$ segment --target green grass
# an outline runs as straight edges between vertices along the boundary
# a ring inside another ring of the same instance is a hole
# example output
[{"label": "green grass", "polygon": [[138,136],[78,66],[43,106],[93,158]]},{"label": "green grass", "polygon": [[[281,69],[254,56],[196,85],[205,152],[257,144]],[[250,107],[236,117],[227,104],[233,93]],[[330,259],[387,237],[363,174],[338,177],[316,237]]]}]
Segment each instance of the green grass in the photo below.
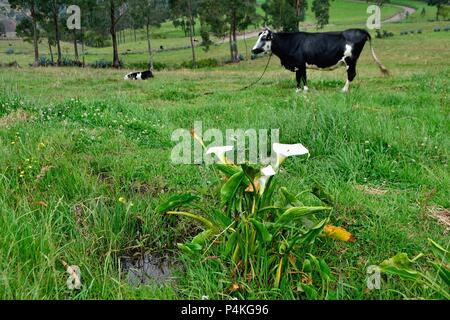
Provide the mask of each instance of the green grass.
[{"label": "green grass", "polygon": [[[261,83],[248,91],[235,91],[258,78],[266,62],[266,58],[209,70],[183,70],[159,72],[154,80],[146,82],[122,82],[124,71],[69,68],[0,69],[0,299],[199,299],[204,295],[219,299],[230,298],[230,286],[236,279],[229,276],[230,272],[217,260],[195,261],[179,255],[176,244],[190,239],[197,227],[186,220],[172,220],[155,213],[155,207],[173,194],[191,192],[202,194],[205,207],[211,206],[211,185],[212,169],[204,166],[174,165],[169,161],[172,147],[171,134],[177,128],[190,128],[194,121],[202,121],[204,128],[236,129],[241,128],[280,129],[282,143],[302,143],[311,150],[311,158],[307,161],[289,159],[281,176],[292,191],[301,191],[320,181],[335,198],[338,204],[332,215],[332,222],[352,232],[357,240],[355,244],[338,243],[332,240],[319,239],[312,254],[325,258],[337,280],[329,290],[329,297],[337,299],[368,299],[439,298],[429,289],[391,277],[384,277],[381,291],[366,291],[366,270],[369,265],[377,264],[401,251],[413,256],[421,252],[430,255],[427,237],[448,246],[445,227],[428,214],[431,207],[450,208],[450,176],[448,167],[450,145],[449,106],[450,46],[447,33],[432,33],[435,23],[417,22],[388,25],[386,29],[397,33],[404,29],[423,28],[423,34],[374,41],[377,54],[393,75],[387,79],[381,76],[366,47],[358,66],[358,76],[347,96],[339,92],[345,78],[345,70],[309,73],[311,93],[297,96],[292,74],[282,69],[275,57]],[[176,255],[183,267],[175,284],[163,286],[157,283],[136,288],[129,285],[121,273],[120,257],[141,252]],[[261,287],[233,293],[235,297],[285,299],[297,298],[295,291],[281,292]],[[83,290],[71,293],[66,286],[67,276],[60,260],[81,266]],[[189,50],[160,54],[161,62],[189,58]],[[226,55],[227,44],[214,48],[211,54]],[[30,55],[24,55],[23,61],[30,61]],[[214,95],[203,95],[212,90]]]}]

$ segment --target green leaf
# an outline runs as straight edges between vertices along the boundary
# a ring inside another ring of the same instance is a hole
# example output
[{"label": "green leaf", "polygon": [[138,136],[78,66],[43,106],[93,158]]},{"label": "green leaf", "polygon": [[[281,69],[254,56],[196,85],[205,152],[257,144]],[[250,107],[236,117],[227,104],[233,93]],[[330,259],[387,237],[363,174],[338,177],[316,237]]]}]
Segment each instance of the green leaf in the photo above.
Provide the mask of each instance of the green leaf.
[{"label": "green leaf", "polygon": [[233,220],[222,212],[223,211],[218,210],[214,210],[212,214],[211,213],[211,217],[218,226],[219,224],[221,228],[224,229],[228,227],[232,224],[233,224]]},{"label": "green leaf", "polygon": [[238,234],[237,232],[233,232],[229,237],[226,244],[224,254],[227,257],[234,252],[238,238]]},{"label": "green leaf", "polygon": [[248,177],[250,177],[250,179],[254,180],[256,176],[260,173],[260,169],[257,168],[249,164],[242,164],[241,167],[243,171],[246,175]]},{"label": "green leaf", "polygon": [[308,231],[308,232],[303,235],[301,239],[301,243],[305,243],[308,244],[312,242],[318,237],[329,220],[328,217],[320,222],[315,226],[309,230]]},{"label": "green leaf", "polygon": [[258,238],[264,243],[267,243],[271,241],[273,236],[272,235],[267,229],[267,228],[262,222],[258,221],[255,219],[251,219],[251,221],[257,231]]},{"label": "green leaf", "polygon": [[439,259],[441,263],[449,264],[449,255],[450,253],[440,245],[431,239],[428,239],[428,240],[432,246],[432,250],[435,257]]},{"label": "green leaf", "polygon": [[158,206],[155,210],[157,213],[163,213],[174,208],[176,208],[189,203],[195,200],[198,200],[199,198],[198,196],[190,194],[182,194],[180,195],[176,195],[169,198],[169,200],[162,204]]},{"label": "green leaf", "polygon": [[295,207],[299,207],[303,206],[302,202],[293,194],[288,191],[286,187],[281,187],[280,190],[281,194],[282,194],[286,201],[285,200],[284,206],[290,205]]},{"label": "green leaf", "polygon": [[319,259],[319,264],[320,272],[322,279],[329,281],[333,280],[333,277],[329,268],[324,259]]},{"label": "green leaf", "polygon": [[379,265],[380,271],[388,274],[400,276],[402,279],[409,280],[416,280],[422,275],[411,267],[412,262],[406,253],[398,253],[397,255],[391,258],[384,261]]},{"label": "green leaf", "polygon": [[308,285],[303,283],[299,283],[298,288],[299,291],[305,293],[307,299],[313,300],[317,300],[318,294],[317,290],[311,285]]},{"label": "green leaf", "polygon": [[193,244],[197,244],[201,246],[203,246],[208,243],[209,243],[212,238],[217,235],[217,232],[211,228],[200,233],[195,237],[193,239],[191,242]]},{"label": "green leaf", "polygon": [[203,223],[207,228],[216,230],[218,229],[212,222],[207,219],[203,217],[192,213],[184,212],[167,212],[168,215],[174,215],[186,217],[190,218],[199,222]]},{"label": "green leaf", "polygon": [[217,164],[215,165],[218,170],[222,172],[228,177],[230,177],[237,173],[241,171],[241,168],[237,166],[233,165]]},{"label": "green leaf", "polygon": [[325,207],[294,207],[287,210],[277,219],[276,224],[281,225],[285,225],[299,221],[301,221],[303,217],[314,214],[320,212],[327,211],[331,210],[331,208]]},{"label": "green leaf", "polygon": [[197,244],[190,243],[184,244],[179,243],[178,242],[177,247],[185,253],[189,254],[193,254],[201,251],[202,250],[202,246]]},{"label": "green leaf", "polygon": [[223,186],[221,190],[221,202],[222,206],[228,203],[235,195],[245,176],[244,172],[242,171],[238,171],[240,172],[235,173]]},{"label": "green leaf", "polygon": [[440,277],[444,282],[446,285],[450,287],[450,271],[446,266],[438,264],[439,263],[432,262],[432,264],[435,269]]},{"label": "green leaf", "polygon": [[312,268],[311,261],[309,259],[305,259],[303,263],[302,270],[302,271],[306,273],[310,273],[312,272]]}]

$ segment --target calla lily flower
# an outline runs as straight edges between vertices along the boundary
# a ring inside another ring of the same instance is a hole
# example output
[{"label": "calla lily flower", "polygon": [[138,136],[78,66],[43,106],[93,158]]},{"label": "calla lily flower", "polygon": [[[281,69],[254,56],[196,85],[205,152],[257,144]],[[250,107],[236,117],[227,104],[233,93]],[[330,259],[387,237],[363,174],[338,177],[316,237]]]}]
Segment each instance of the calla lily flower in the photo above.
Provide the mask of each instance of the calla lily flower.
[{"label": "calla lily flower", "polygon": [[220,146],[218,147],[213,147],[209,148],[206,152],[207,155],[215,154],[219,160],[221,164],[227,164],[227,160],[225,154],[230,151],[232,151],[234,147],[232,146]]},{"label": "calla lily flower", "polygon": [[301,144],[292,144],[294,145],[284,144],[274,143],[273,146],[273,150],[276,154],[277,155],[277,159],[276,168],[278,169],[281,165],[288,157],[295,156],[299,156],[307,154],[309,154],[309,150]]},{"label": "calla lily flower", "polygon": [[259,180],[260,188],[260,194],[264,193],[265,187],[268,181],[272,176],[276,175],[276,170],[275,172],[274,168],[270,165],[262,169],[261,170],[261,176]]}]

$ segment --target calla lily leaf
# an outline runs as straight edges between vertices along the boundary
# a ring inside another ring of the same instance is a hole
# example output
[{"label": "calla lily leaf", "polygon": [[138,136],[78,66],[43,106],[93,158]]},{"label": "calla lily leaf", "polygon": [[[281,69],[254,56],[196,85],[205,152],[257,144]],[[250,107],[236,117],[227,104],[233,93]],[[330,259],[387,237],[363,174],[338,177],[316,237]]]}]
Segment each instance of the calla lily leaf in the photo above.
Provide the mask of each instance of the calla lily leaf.
[{"label": "calla lily leaf", "polygon": [[158,213],[163,213],[169,210],[182,206],[194,201],[200,199],[198,196],[190,194],[183,194],[179,195],[176,195],[171,197],[164,203],[158,206],[155,210]]},{"label": "calla lily leaf", "polygon": [[208,229],[198,234],[191,242],[193,244],[197,244],[201,246],[203,246],[209,242],[213,237],[217,235],[217,233],[216,231],[212,229]]},{"label": "calla lily leaf", "polygon": [[243,182],[245,175],[243,171],[240,171],[235,174],[225,183],[221,189],[221,204],[224,205],[230,201],[233,198],[242,182]]},{"label": "calla lily leaf", "polygon": [[303,217],[317,213],[331,210],[330,208],[326,207],[294,207],[287,210],[277,219],[276,224],[281,225],[285,225],[290,223],[294,223],[302,220]]},{"label": "calla lily leaf", "polygon": [[252,219],[251,221],[257,232],[258,237],[263,243],[267,243],[271,241],[273,236],[272,235],[268,230],[265,224],[255,219]]},{"label": "calla lily leaf", "polygon": [[187,212],[167,212],[168,215],[174,215],[181,216],[185,217],[190,218],[199,222],[203,224],[208,228],[212,229],[217,230],[217,229],[212,222],[202,216]]},{"label": "calla lily leaf", "polygon": [[393,275],[397,275],[404,279],[409,280],[415,280],[420,277],[420,273],[415,270],[411,268],[412,262],[406,253],[400,253],[395,256],[382,262],[379,266],[381,272],[387,273]]}]

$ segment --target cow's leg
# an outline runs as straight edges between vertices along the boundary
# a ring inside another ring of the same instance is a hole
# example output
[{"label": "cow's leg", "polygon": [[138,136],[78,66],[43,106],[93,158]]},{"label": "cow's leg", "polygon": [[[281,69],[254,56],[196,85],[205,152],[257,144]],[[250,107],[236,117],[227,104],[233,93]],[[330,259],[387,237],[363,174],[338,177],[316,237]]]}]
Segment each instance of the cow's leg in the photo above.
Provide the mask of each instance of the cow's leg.
[{"label": "cow's leg", "polygon": [[350,83],[353,81],[356,76],[356,60],[346,58],[345,62],[347,66],[347,80],[342,90],[342,92],[347,93],[349,90]]},{"label": "cow's leg", "polygon": [[303,81],[303,85],[304,83],[303,91],[306,92],[308,91],[307,82],[307,78],[306,67],[307,66],[299,68],[296,72],[297,86],[297,93],[301,91],[302,90],[301,85]]}]

